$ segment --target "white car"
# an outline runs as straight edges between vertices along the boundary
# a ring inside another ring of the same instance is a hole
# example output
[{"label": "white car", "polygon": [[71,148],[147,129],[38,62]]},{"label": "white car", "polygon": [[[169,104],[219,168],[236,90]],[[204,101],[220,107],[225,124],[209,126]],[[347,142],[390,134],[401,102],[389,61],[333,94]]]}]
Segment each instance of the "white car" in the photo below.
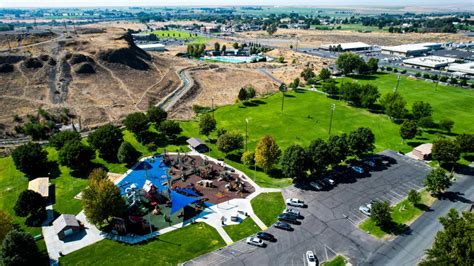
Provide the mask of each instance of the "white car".
[{"label": "white car", "polygon": [[328,184],[332,185],[333,187],[335,185],[335,181],[332,179],[328,177],[326,178],[325,178],[322,180]]},{"label": "white car", "polygon": [[318,261],[316,257],[313,252],[314,251],[307,251],[306,254],[306,261],[308,266],[316,266],[318,265]]},{"label": "white car", "polygon": [[295,209],[290,208],[286,208],[288,209],[285,209],[283,213],[288,213],[293,214],[297,216],[300,216],[300,211]]},{"label": "white car", "polygon": [[287,205],[295,207],[303,207],[304,205],[304,201],[302,201],[296,198],[289,198],[291,199],[287,199],[286,202]]},{"label": "white car", "polygon": [[256,246],[263,247],[265,246],[264,241],[257,237],[249,237],[248,239],[247,237],[246,243],[250,245],[254,245]]},{"label": "white car", "polygon": [[359,211],[368,216],[372,215],[371,214],[371,204],[369,204],[365,206],[360,206],[359,209]]}]

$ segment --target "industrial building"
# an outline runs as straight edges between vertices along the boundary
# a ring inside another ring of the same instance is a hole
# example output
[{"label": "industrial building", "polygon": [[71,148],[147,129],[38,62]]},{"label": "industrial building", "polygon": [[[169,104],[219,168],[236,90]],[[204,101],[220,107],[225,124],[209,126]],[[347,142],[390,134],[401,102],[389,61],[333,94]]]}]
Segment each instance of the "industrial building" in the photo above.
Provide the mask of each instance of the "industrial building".
[{"label": "industrial building", "polygon": [[439,69],[448,65],[455,62],[456,60],[457,59],[447,57],[435,56],[428,56],[424,57],[419,57],[411,58],[404,60],[403,61],[404,64],[410,66],[419,67],[429,69]]},{"label": "industrial building", "polygon": [[456,64],[450,64],[448,67],[448,71],[453,72],[461,73],[465,75],[470,75],[474,76],[474,62],[468,62],[470,63]]},{"label": "industrial building", "polygon": [[409,57],[412,56],[420,56],[427,53],[428,52],[433,50],[437,50],[441,49],[441,44],[439,43],[419,43],[417,44],[407,44],[395,46],[385,46],[381,47],[381,53],[384,54],[394,55],[401,56]]},{"label": "industrial building", "polygon": [[350,43],[338,43],[328,44],[324,44],[320,46],[320,49],[325,50],[335,50],[339,47],[340,47],[342,51],[362,51],[371,50],[373,46],[362,42],[352,42]]},{"label": "industrial building", "polygon": [[153,43],[149,44],[149,43],[147,44],[138,44],[137,46],[143,50],[146,51],[165,51],[165,45],[164,45],[160,43]]}]

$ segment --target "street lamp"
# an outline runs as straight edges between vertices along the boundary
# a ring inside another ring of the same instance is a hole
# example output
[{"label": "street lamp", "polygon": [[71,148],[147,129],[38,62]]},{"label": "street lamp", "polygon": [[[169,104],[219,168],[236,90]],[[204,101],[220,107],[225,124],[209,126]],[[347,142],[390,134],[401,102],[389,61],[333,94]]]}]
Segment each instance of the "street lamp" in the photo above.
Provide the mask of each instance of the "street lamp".
[{"label": "street lamp", "polygon": [[329,136],[331,131],[332,125],[333,115],[335,108],[336,105],[334,103],[332,104],[331,105],[331,115],[329,129]]},{"label": "street lamp", "polygon": [[396,87],[395,87],[393,92],[396,93],[397,93],[398,87],[399,87],[400,79],[400,75],[398,75]]},{"label": "street lamp", "polygon": [[214,98],[212,95],[211,100],[211,104],[212,116],[214,119]]},{"label": "street lamp", "polygon": [[247,152],[248,150],[248,120],[247,116],[245,120],[246,122],[246,135],[245,148]]}]

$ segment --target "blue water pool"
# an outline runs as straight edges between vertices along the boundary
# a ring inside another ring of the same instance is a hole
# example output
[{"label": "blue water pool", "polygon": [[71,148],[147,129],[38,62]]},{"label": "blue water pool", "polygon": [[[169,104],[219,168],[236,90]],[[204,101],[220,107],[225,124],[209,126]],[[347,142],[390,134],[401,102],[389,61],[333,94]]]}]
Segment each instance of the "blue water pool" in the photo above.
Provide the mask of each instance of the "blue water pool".
[{"label": "blue water pool", "polygon": [[147,158],[139,163],[133,167],[129,173],[121,180],[116,185],[120,188],[121,194],[125,194],[125,190],[133,184],[136,184],[138,188],[142,188],[146,181],[146,180],[150,180],[158,189],[160,191],[167,189],[167,185],[163,183],[165,183],[169,177],[167,173],[169,169],[162,161],[162,156],[158,157],[152,158]]}]

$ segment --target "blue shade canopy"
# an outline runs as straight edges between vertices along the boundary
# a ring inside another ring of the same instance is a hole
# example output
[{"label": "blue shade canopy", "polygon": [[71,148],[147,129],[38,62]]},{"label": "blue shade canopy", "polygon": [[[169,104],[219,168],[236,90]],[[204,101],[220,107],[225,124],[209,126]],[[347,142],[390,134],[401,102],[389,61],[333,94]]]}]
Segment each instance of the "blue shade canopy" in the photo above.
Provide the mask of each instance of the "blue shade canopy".
[{"label": "blue shade canopy", "polygon": [[172,204],[171,213],[172,214],[178,211],[186,206],[195,202],[199,200],[199,198],[189,197],[181,194],[177,192],[172,190],[171,193]]},{"label": "blue shade canopy", "polygon": [[199,197],[201,195],[199,195],[193,190],[189,188],[177,188],[179,189],[175,189],[179,192],[185,193],[193,196]]}]

